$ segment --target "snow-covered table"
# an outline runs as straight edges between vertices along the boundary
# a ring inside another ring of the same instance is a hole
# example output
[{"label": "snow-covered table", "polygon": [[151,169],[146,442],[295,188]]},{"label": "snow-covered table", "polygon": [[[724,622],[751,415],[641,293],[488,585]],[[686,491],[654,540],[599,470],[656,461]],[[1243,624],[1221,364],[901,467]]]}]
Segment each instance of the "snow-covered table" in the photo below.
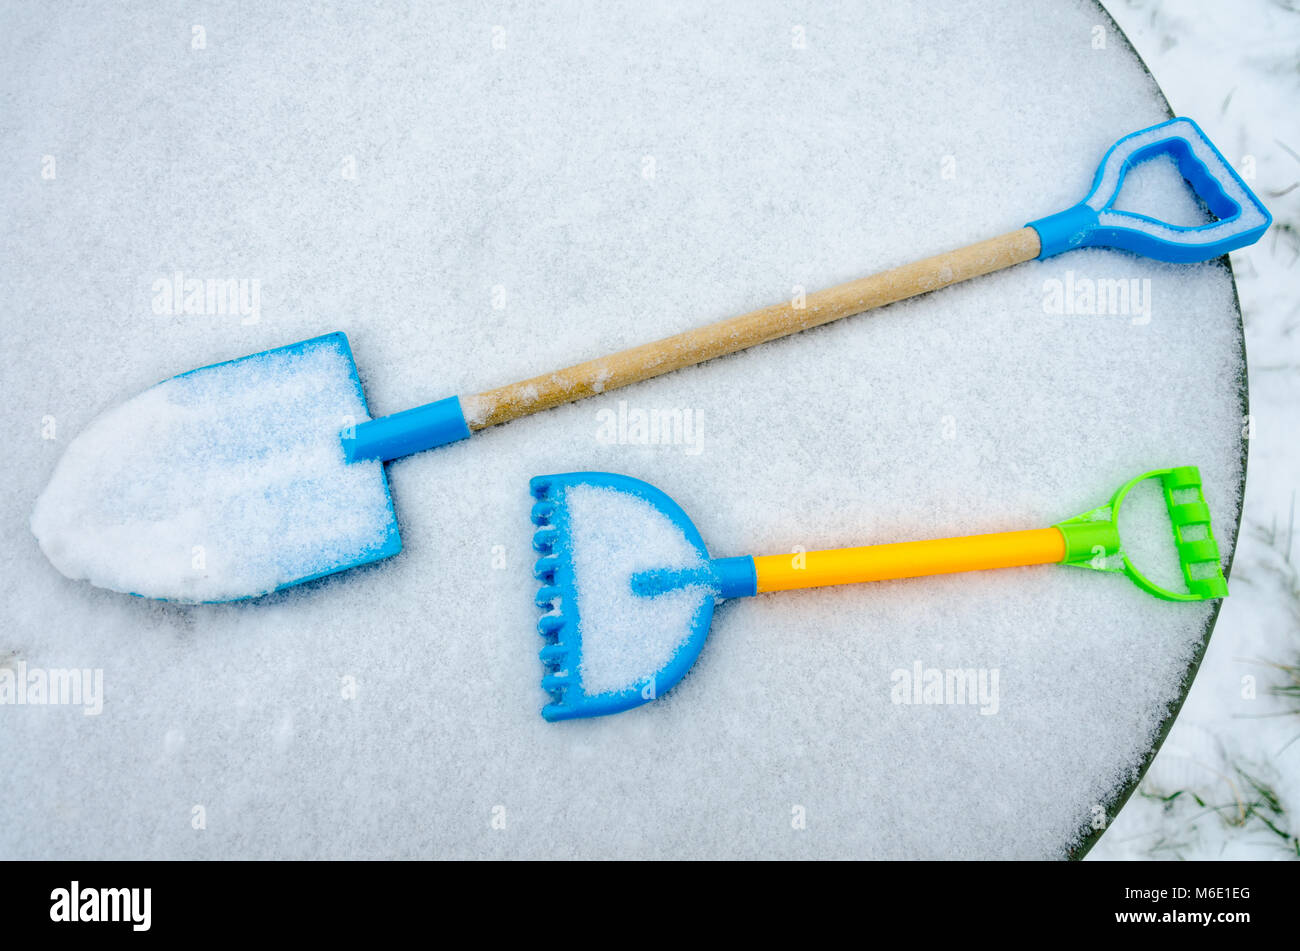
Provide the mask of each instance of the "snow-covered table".
[{"label": "snow-covered table", "polygon": [[[1090,250],[1009,271],[537,417],[390,467],[406,550],[395,560],[246,604],[184,607],[122,597],[63,579],[43,558],[25,523],[63,445],[97,413],[172,373],[340,328],[349,334],[375,414],[501,383],[1006,231],[1078,199],[1110,141],[1169,115],[1159,89],[1097,5],[826,5],[796,16],[782,3],[694,4],[507,6],[488,20],[453,3],[409,12],[338,5],[188,14],[120,4],[108,20],[74,8],[4,12],[2,97],[14,168],[1,178],[5,240],[9,484],[2,503],[3,664],[16,671],[100,671],[102,704],[4,706],[0,856],[1068,856],[1128,792],[1195,669],[1215,608],[1156,603],[1120,579],[1060,568],[1024,569],[797,593],[724,606],[694,673],[666,699],[612,719],[551,725],[541,720],[527,478],[536,473],[608,468],[654,482],[682,503],[718,555],[1035,527],[1098,505],[1126,478],[1163,465],[1200,465],[1224,554],[1232,552],[1242,485],[1243,348],[1231,273],[1220,263],[1179,267]],[[241,313],[186,313],[163,299],[175,275],[246,282]],[[917,704],[897,686],[919,671],[972,670],[988,687],[978,703]],[[1062,288],[1122,278],[1140,291],[1120,313],[1052,305]],[[672,438],[643,444],[627,418],[688,419]],[[1179,200],[1158,169],[1134,177],[1139,195]]]}]

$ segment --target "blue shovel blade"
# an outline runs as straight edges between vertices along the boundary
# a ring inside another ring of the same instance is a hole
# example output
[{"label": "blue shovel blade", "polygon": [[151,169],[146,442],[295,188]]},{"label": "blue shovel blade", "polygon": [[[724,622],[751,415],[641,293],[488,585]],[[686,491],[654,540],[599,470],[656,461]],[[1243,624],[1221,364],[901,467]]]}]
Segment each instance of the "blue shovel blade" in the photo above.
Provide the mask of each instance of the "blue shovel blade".
[{"label": "blue shovel blade", "polygon": [[345,446],[355,427],[369,419],[364,395],[346,335],[337,332],[184,373],[163,382],[99,417],[70,443],[33,515],[33,528],[47,556],[64,575],[137,596],[193,603],[233,601],[261,595],[395,555],[402,547],[382,461],[348,462]]},{"label": "blue shovel blade", "polygon": [[[313,526],[304,539],[299,530],[292,546],[288,546],[278,559],[278,572],[283,579],[269,590],[280,590],[383,559],[401,552],[401,541],[384,466],[378,462],[348,464],[348,509],[387,513],[385,518],[374,520],[363,531],[340,534],[335,524],[327,520]],[[269,360],[280,364],[289,376],[305,357],[328,355],[339,359],[325,362],[337,375],[336,386],[325,386],[325,391],[339,400],[337,406],[320,406],[321,414],[338,418],[340,445],[344,447],[355,426],[369,419],[364,393],[347,336],[342,332],[335,332],[182,374],[177,380],[193,375],[228,372],[252,361]],[[242,600],[269,592],[264,590],[249,590],[213,600],[218,601]],[[320,474],[327,492],[331,472]]]}]

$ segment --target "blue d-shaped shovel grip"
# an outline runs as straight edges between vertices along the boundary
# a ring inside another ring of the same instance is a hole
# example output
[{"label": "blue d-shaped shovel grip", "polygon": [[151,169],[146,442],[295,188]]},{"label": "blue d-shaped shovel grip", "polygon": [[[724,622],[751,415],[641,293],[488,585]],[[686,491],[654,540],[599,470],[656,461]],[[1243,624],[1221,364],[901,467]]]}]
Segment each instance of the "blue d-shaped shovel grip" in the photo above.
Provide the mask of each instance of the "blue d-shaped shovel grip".
[{"label": "blue d-shaped shovel grip", "polygon": [[[1208,260],[1256,242],[1273,221],[1268,211],[1194,121],[1180,117],[1123,137],[1110,148],[1097,171],[1090,194],[1079,205],[1027,224],[1038,232],[1041,243],[1040,260],[1078,247],[1095,246],[1123,249],[1162,261],[1189,262]],[[1158,155],[1168,155],[1177,163],[1178,169],[1217,220],[1201,226],[1184,227],[1132,212],[1112,208],[1130,168]]]}]

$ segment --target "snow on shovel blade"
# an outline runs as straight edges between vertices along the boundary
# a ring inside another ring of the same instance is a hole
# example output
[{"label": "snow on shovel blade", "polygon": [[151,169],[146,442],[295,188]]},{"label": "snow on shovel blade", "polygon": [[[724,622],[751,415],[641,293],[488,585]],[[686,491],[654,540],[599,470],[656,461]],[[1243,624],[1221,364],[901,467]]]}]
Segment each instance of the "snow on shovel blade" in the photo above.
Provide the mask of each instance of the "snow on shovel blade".
[{"label": "snow on shovel blade", "polygon": [[168,379],[98,417],[69,444],[34,509],[30,525],[49,561],[64,575],[116,591],[185,602],[227,601],[251,597],[396,554],[400,541],[382,462],[346,463],[340,435],[369,417],[346,335],[334,333],[193,371]]},{"label": "snow on shovel blade", "polygon": [[[718,591],[711,561],[701,537],[683,511],[667,495],[647,483],[621,475],[591,472],[536,477],[529,484],[533,495],[534,548],[542,555],[534,572],[541,583],[536,602],[545,612],[537,626],[546,642],[540,653],[544,669],[542,685],[552,699],[541,712],[550,721],[617,713],[647,702],[673,687],[693,664],[707,636]],[[637,590],[633,579],[649,575],[673,580],[651,593]]]}]

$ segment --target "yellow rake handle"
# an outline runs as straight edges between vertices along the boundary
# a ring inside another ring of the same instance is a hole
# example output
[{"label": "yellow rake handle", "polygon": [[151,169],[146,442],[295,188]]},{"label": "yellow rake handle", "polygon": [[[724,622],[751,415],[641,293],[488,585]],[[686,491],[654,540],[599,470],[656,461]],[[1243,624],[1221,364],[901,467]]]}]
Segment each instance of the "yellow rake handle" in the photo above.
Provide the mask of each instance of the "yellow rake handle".
[{"label": "yellow rake handle", "polygon": [[1050,528],[807,552],[799,554],[754,556],[758,593],[792,589],[1061,562],[1066,556],[1065,538],[1059,528]]}]

